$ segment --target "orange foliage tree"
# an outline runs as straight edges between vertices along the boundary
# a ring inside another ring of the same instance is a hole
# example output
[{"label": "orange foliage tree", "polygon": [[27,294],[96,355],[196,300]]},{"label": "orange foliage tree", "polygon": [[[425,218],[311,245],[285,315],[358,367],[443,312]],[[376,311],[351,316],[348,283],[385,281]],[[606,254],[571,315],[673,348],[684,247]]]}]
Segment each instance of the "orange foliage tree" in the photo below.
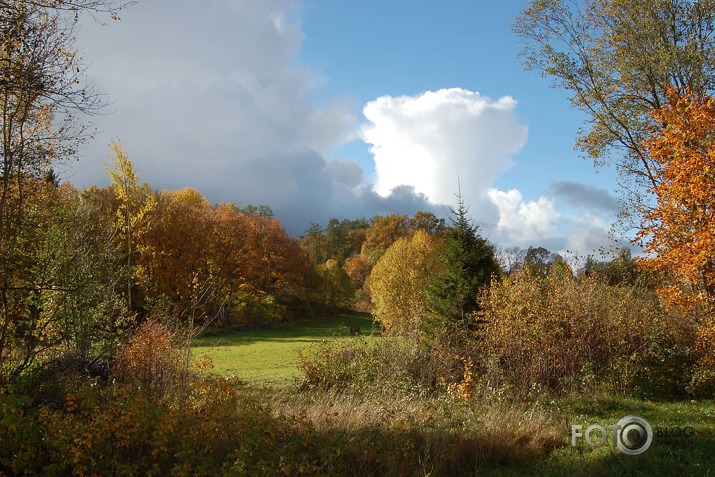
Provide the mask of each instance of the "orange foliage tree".
[{"label": "orange foliage tree", "polygon": [[643,268],[664,273],[669,279],[659,292],[667,305],[690,305],[712,301],[715,296],[715,99],[672,91],[665,105],[650,114],[654,121],[651,137],[643,143],[657,171],[657,184],[649,190],[655,197],[655,206],[643,211],[641,227],[636,239],[650,256],[639,261]]},{"label": "orange foliage tree", "polygon": [[158,194],[156,207],[152,210],[148,230],[142,235],[139,246],[141,252],[139,277],[145,295],[150,298],[167,300],[174,314],[200,321],[216,316],[225,321],[234,318],[246,319],[283,318],[288,308],[305,298],[305,278],[308,266],[307,257],[296,240],[288,236],[277,220],[264,216],[245,213],[233,204],[212,205],[196,190],[188,188],[178,191],[162,191]]},{"label": "orange foliage tree", "polygon": [[178,306],[177,313],[193,313],[197,311],[197,304],[202,297],[204,285],[207,281],[206,253],[209,233],[208,222],[209,203],[197,190],[187,188],[179,191],[162,191],[158,194],[156,207],[152,212],[148,229],[139,242],[141,270],[139,274],[140,280],[146,294],[150,296],[164,296]]},{"label": "orange foliage tree", "polygon": [[244,214],[239,217],[247,223],[247,234],[244,248],[242,253],[245,254],[243,261],[246,279],[243,288],[253,290],[248,299],[259,298],[266,310],[274,307],[273,303],[277,300],[279,308],[285,305],[293,304],[306,298],[305,281],[309,265],[308,258],[298,242],[287,234],[278,220],[266,217]]}]

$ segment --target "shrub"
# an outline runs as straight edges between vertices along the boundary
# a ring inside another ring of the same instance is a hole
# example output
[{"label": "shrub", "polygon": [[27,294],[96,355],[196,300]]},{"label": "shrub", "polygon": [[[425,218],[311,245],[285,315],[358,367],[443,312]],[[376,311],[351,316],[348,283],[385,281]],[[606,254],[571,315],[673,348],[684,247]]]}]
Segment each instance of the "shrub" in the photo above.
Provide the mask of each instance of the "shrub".
[{"label": "shrub", "polygon": [[234,381],[228,379],[191,376],[179,392],[159,397],[149,395],[146,390],[127,386],[100,386],[88,379],[79,392],[67,394],[63,406],[32,407],[32,397],[8,393],[0,394],[0,475],[109,475],[122,476],[159,475],[194,476],[232,475],[313,475],[324,466],[322,444],[315,436],[311,424],[305,419],[277,415],[266,405],[239,391]]},{"label": "shrub", "polygon": [[9,393],[7,389],[0,389],[0,475],[41,475],[40,459],[45,458],[42,449],[42,429],[36,417],[36,412],[31,409],[32,398],[26,395]]},{"label": "shrub", "polygon": [[304,389],[311,388],[326,390],[331,389],[342,390],[350,388],[365,390],[370,387],[377,389],[401,390],[420,393],[436,391],[443,376],[451,376],[452,369],[456,366],[461,370],[461,363],[447,360],[457,359],[452,356],[442,356],[415,340],[399,337],[391,337],[369,342],[361,338],[330,342],[326,341],[306,353],[301,353],[299,368],[302,374],[302,385]]},{"label": "shrub", "polygon": [[701,325],[698,329],[695,344],[695,354],[696,360],[691,381],[688,387],[688,391],[696,397],[715,397],[715,321],[711,318]]},{"label": "shrub", "polygon": [[178,347],[176,342],[177,338],[169,325],[162,323],[157,318],[151,318],[141,324],[135,332],[129,339],[118,351],[113,372],[113,376],[118,382],[126,385],[132,389],[142,389],[150,398],[158,398],[165,395],[181,382],[181,375],[187,371],[188,361],[182,349]]},{"label": "shrub", "polygon": [[630,393],[662,387],[663,382],[671,383],[683,374],[676,364],[688,351],[666,332],[666,317],[654,292],[634,287],[610,286],[595,277],[576,278],[560,270],[552,270],[544,277],[535,276],[526,271],[516,272],[495,285],[482,296],[483,311],[480,317],[487,323],[482,332],[483,351],[480,356],[485,382],[491,387],[507,386],[525,392],[556,391],[582,391],[591,384],[605,385],[623,393]]}]

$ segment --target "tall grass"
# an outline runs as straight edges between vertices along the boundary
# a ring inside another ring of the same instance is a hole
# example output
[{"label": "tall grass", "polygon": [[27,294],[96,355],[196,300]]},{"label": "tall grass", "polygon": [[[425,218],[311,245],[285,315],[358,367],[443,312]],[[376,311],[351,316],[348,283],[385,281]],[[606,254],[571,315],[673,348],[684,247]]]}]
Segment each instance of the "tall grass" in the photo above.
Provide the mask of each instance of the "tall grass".
[{"label": "tall grass", "polygon": [[275,398],[275,405],[287,413],[307,418],[315,427],[316,432],[326,441],[338,443],[340,450],[344,453],[347,475],[472,475],[480,469],[493,469],[504,465],[519,468],[536,459],[543,459],[554,449],[566,444],[565,427],[549,413],[534,405],[497,402],[465,405],[449,398],[419,396],[384,390],[366,389],[362,392],[352,391],[315,391],[299,394],[286,394]]}]

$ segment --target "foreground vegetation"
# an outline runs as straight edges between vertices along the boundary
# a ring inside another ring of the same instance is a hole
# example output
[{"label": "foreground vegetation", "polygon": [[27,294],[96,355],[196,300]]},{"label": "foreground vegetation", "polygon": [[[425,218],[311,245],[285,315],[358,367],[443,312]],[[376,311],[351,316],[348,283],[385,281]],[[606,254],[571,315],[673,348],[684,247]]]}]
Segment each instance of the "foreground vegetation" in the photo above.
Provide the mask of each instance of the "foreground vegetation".
[{"label": "foreground vegetation", "polygon": [[[620,397],[596,385],[581,394],[550,395],[543,392],[531,397],[480,386],[477,376],[455,383],[445,379],[446,364],[408,339],[351,337],[340,335],[345,317],[326,319],[325,326],[292,330],[305,339],[317,341],[302,352],[299,379],[266,385],[259,377],[242,379],[186,369],[185,350],[173,346],[171,328],[156,322],[145,324],[118,356],[118,362],[108,375],[67,360],[38,368],[0,396],[0,471],[10,475],[522,475],[643,475],[708,475],[715,470],[715,400],[657,401]],[[646,417],[656,433],[652,447],[640,456],[625,456],[611,443],[593,449],[581,441],[575,449],[570,442],[570,425],[612,424],[630,413]],[[264,331],[260,340],[277,355],[291,344],[282,340],[287,330]],[[336,330],[340,336],[325,337]],[[687,436],[678,431],[691,428]],[[246,334],[237,332],[237,342]]]}]

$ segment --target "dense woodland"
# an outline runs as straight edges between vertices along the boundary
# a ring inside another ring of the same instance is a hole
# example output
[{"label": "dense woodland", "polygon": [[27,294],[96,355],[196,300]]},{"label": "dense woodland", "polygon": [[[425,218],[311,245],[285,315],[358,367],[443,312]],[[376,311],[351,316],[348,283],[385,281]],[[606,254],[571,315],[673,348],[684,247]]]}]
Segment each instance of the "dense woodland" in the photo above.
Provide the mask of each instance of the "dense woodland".
[{"label": "dense woodland", "polygon": [[[242,392],[236,382],[200,373],[190,358],[191,341],[200,331],[299,326],[303,318],[333,315],[349,309],[370,312],[384,337],[378,344],[327,345],[302,359],[302,392],[380,392],[444,398],[465,405],[499,395],[517,399],[587,393],[598,387],[620,395],[660,399],[715,397],[715,207],[715,103],[711,68],[715,5],[710,2],[597,0],[579,14],[566,2],[531,1],[514,28],[527,43],[526,65],[556,77],[574,96],[574,105],[594,114],[579,144],[586,153],[603,161],[613,156],[628,183],[623,220],[635,229],[634,242],[647,252],[636,259],[626,247],[604,257],[570,261],[536,244],[526,249],[502,248],[483,237],[459,195],[449,218],[422,212],[366,218],[334,218],[326,224],[311,224],[300,238],[288,236],[267,205],[211,203],[198,190],[160,191],[139,180],[140,164],[133,164],[120,143],[113,144],[106,169],[112,185],[79,190],[55,174],[57,164],[72,159],[87,135],[79,116],[101,110],[101,97],[87,83],[71,40],[78,12],[116,15],[126,5],[108,0],[46,1],[0,1],[0,106],[3,130],[0,211],[0,475],[170,475],[343,474],[352,468],[349,443],[315,433],[310,420],[282,415]],[[634,56],[631,43],[655,45],[669,55]],[[572,46],[561,52],[554,37]],[[441,470],[462,472],[453,462]],[[391,456],[378,469],[390,469]]]}]

